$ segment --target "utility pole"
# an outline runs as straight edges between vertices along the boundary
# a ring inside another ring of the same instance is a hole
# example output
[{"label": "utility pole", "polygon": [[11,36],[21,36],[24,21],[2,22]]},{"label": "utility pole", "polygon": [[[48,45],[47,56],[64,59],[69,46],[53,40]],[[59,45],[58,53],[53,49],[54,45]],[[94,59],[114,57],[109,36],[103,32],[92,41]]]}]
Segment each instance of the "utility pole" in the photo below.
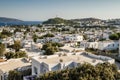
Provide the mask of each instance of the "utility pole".
[{"label": "utility pole", "polygon": [[120,57],[120,38],[119,41],[119,48],[118,46],[119,50],[118,53],[119,53],[118,57]]},{"label": "utility pole", "polygon": [[59,15],[56,15],[56,19],[58,16]]}]

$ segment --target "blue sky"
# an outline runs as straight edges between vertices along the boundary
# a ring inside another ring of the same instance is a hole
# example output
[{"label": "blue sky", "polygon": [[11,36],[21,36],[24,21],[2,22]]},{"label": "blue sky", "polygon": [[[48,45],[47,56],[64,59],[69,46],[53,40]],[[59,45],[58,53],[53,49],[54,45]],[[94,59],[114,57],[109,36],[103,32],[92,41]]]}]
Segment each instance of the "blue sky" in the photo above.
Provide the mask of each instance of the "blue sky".
[{"label": "blue sky", "polygon": [[56,16],[61,17],[66,19],[83,18],[90,17],[94,17],[103,19],[116,18],[120,18],[120,0],[0,0],[0,17],[6,17],[17,18],[17,19],[33,21],[33,20],[38,21],[43,20],[47,20],[48,18],[52,18]]}]

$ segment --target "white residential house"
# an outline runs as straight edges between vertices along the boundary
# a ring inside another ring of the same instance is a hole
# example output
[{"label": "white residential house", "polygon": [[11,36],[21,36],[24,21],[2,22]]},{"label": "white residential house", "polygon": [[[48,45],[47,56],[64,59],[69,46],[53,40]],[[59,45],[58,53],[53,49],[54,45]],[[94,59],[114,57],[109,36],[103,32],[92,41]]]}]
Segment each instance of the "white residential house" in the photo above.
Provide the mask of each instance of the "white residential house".
[{"label": "white residential house", "polygon": [[102,41],[98,42],[98,49],[101,50],[114,50],[119,48],[119,41],[118,40],[116,41],[108,40],[110,41]]},{"label": "white residential house", "polygon": [[98,42],[91,42],[83,41],[81,42],[80,43],[80,47],[89,48],[91,48],[98,49],[98,45],[99,47]]},{"label": "white residential house", "polygon": [[87,42],[86,45],[87,48],[92,48],[97,49],[99,45],[98,46],[98,42]]},{"label": "white residential house", "polygon": [[51,38],[52,43],[53,42],[57,42],[58,43],[62,40],[59,38],[53,37],[55,38]]},{"label": "white residential house", "polygon": [[12,37],[15,42],[17,40],[21,41],[22,40],[24,35],[23,32],[16,32]]},{"label": "white residential house", "polygon": [[109,35],[111,35],[107,33],[103,33],[102,38],[103,36],[103,39],[109,40]]},{"label": "white residential house", "polygon": [[37,39],[36,42],[39,43],[43,43],[47,41],[44,39]]},{"label": "white residential house", "polygon": [[64,42],[64,44],[63,42],[64,46],[73,46],[77,45],[77,42]]},{"label": "white residential house", "polygon": [[2,41],[3,45],[4,43],[6,48],[8,45],[8,44],[11,45],[15,44],[14,43],[14,39],[10,37],[6,38],[5,37]]},{"label": "white residential house", "polygon": [[66,41],[83,41],[83,36],[81,35],[75,34],[73,35],[66,35],[65,38]]},{"label": "white residential house", "polygon": [[75,47],[77,48],[68,46],[62,46],[64,47],[60,47],[61,52],[62,51],[69,52],[82,51],[86,50],[85,49],[84,47]]},{"label": "white residential house", "polygon": [[[114,59],[104,56],[99,56],[92,54],[88,53],[84,53],[84,55],[81,53],[75,53],[77,54],[72,55],[74,54],[67,54],[66,56],[64,55],[59,55],[43,56],[37,56],[32,58],[32,75],[36,75],[39,76],[41,74],[46,73],[50,71],[55,71],[68,68],[72,68],[77,67],[77,66],[86,62],[91,64],[94,65],[98,64],[99,63],[103,63],[107,61],[108,62],[113,63],[115,62]],[[87,56],[84,56],[85,55]],[[94,58],[91,58],[92,57]]]},{"label": "white residential house", "polygon": [[17,69],[18,70],[25,70],[29,68],[31,68],[31,63],[30,63],[25,60],[21,58],[17,59],[11,59],[4,62],[1,62],[0,65],[0,80],[7,80],[8,75],[9,71]]},{"label": "white residential house", "polygon": [[23,48],[27,49],[31,50],[29,49],[34,49],[33,44],[34,44],[33,39],[25,39],[27,40],[23,40],[21,43],[23,47]]},{"label": "white residential house", "polygon": [[88,42],[82,41],[80,44],[80,46],[84,46],[86,48],[92,48],[102,50],[115,50],[119,48],[119,42],[118,41],[106,40],[108,41],[104,41],[94,42]]}]

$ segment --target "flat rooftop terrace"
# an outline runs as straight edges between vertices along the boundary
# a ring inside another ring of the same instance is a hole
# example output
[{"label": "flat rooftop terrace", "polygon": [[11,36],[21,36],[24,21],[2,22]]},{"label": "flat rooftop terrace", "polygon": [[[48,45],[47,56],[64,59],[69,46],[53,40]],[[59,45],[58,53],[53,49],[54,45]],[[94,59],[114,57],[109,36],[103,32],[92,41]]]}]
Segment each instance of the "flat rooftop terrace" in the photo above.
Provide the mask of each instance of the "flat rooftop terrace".
[{"label": "flat rooftop terrace", "polygon": [[10,72],[8,71],[12,70],[22,67],[32,65],[25,60],[20,58],[21,59],[11,59],[5,62],[0,63],[0,70],[2,70],[4,72]]},{"label": "flat rooftop terrace", "polygon": [[49,64],[55,64],[60,63],[60,60],[62,60],[62,63],[65,63],[73,61],[73,62],[82,63],[86,62],[91,64],[102,63],[106,60],[98,59],[94,58],[84,54],[78,54],[76,55],[68,54],[60,57],[59,55],[55,55],[47,56],[46,57],[42,56],[33,57],[33,59],[41,63],[43,62]]}]

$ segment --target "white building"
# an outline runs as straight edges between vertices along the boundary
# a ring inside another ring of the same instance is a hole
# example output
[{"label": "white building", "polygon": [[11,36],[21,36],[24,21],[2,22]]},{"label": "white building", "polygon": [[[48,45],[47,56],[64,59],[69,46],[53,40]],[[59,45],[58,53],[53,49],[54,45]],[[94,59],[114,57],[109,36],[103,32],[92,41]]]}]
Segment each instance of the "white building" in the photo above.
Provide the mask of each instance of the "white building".
[{"label": "white building", "polygon": [[102,50],[115,50],[119,48],[119,41],[115,40],[117,41],[108,40],[106,41],[92,42],[82,41],[80,44],[80,46],[84,46],[86,48],[92,48]]},{"label": "white building", "polygon": [[3,62],[0,63],[0,80],[7,80],[8,74],[9,71],[12,70],[18,69],[21,70],[25,70],[25,69],[30,67],[31,63],[30,63],[25,60],[21,58],[17,59],[11,59],[7,61]]},{"label": "white building", "polygon": [[64,46],[73,46],[77,45],[77,42],[63,42]]},{"label": "white building", "polygon": [[93,65],[97,65],[95,64],[107,62],[113,63],[115,62],[114,59],[104,56],[98,56],[93,54],[87,53],[82,54],[84,53],[75,53],[75,54],[59,55],[44,56],[40,56],[34,57],[32,59],[32,75],[36,75],[39,76],[39,75],[50,71],[54,71],[68,68],[72,68],[77,67],[77,66],[86,62],[91,64]]},{"label": "white building", "polygon": [[98,42],[87,42],[86,45],[87,48],[91,48],[98,49],[98,45],[99,47]]},{"label": "white building", "polygon": [[97,44],[99,45],[98,48],[100,50],[114,50],[119,48],[119,41],[112,41],[108,40],[110,41],[102,41]]},{"label": "white building", "polygon": [[73,35],[66,35],[65,38],[66,41],[83,41],[83,36],[81,35],[75,34]]},{"label": "white building", "polygon": [[83,47],[74,47],[66,46],[62,46],[64,47],[60,47],[61,52],[62,51],[69,52],[81,51],[84,51],[86,49]]}]

